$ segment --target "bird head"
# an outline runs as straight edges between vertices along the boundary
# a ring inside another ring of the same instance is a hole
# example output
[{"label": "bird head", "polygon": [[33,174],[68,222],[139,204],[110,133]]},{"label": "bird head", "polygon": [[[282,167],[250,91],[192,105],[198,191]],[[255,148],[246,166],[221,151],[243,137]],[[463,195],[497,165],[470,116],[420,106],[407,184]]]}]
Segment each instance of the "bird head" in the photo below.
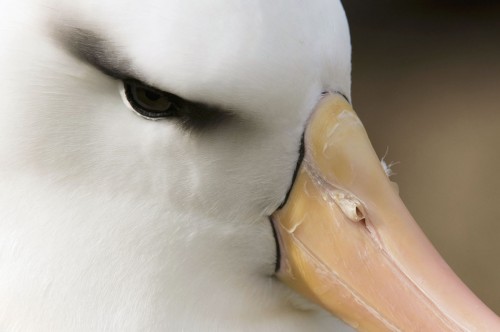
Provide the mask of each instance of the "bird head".
[{"label": "bird head", "polygon": [[[112,316],[124,326],[147,327],[169,326],[169,330],[237,330],[245,323],[249,330],[328,330],[338,324],[324,309],[362,330],[470,330],[498,326],[498,318],[470,293],[435,252],[401,202],[372,149],[362,125],[350,105],[350,40],[347,21],[339,0],[250,2],[218,0],[201,2],[153,0],[131,1],[57,1],[32,0],[22,4],[8,2],[9,14],[2,23],[2,44],[9,50],[1,55],[3,111],[0,117],[0,170],[10,177],[13,206],[4,215],[17,213],[20,225],[31,225],[33,234],[45,236],[38,252],[25,235],[21,263],[34,251],[38,263],[30,267],[34,272],[51,267],[47,279],[29,279],[46,313],[55,318],[57,311],[70,306],[83,317],[91,317],[94,307],[102,310],[91,322],[104,322]],[[27,194],[34,204],[26,206],[13,199]],[[44,283],[67,285],[42,293]],[[26,265],[12,263],[15,272]]]}]

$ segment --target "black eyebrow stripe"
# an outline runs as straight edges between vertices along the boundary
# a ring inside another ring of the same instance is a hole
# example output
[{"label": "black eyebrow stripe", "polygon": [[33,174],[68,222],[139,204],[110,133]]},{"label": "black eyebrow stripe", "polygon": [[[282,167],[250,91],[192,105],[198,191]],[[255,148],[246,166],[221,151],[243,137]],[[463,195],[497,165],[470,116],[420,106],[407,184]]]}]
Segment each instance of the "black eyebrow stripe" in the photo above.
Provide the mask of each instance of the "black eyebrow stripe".
[{"label": "black eyebrow stripe", "polygon": [[[220,125],[231,122],[236,118],[234,113],[209,104],[183,99],[183,98],[165,91],[159,90],[151,86],[145,85],[143,82],[132,79],[128,79],[124,81],[128,98],[131,95],[130,90],[135,86],[144,89],[150,90],[169,99],[175,107],[171,114],[151,119],[156,120],[171,120],[176,121],[185,131],[191,131],[200,132],[216,128]],[[136,110],[139,114],[151,118],[145,113]]]},{"label": "black eyebrow stripe", "polygon": [[117,51],[117,46],[96,32],[85,29],[72,27],[65,30],[59,31],[59,39],[62,43],[63,47],[76,57],[92,65],[97,69],[104,73],[117,79],[126,79],[134,76],[130,61]]}]

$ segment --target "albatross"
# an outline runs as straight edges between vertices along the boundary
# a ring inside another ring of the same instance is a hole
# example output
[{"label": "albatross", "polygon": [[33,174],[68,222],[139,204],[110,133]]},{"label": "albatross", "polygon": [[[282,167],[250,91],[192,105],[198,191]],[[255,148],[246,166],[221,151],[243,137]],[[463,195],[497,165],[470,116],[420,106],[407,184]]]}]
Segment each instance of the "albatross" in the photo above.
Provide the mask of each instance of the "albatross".
[{"label": "albatross", "polygon": [[0,77],[0,331],[336,331],[356,329],[366,331],[500,331],[500,319],[476,298],[446,265],[412,219],[384,171],[350,102],[350,40],[347,21],[340,0],[287,1],[63,0],[5,0],[0,15]]}]

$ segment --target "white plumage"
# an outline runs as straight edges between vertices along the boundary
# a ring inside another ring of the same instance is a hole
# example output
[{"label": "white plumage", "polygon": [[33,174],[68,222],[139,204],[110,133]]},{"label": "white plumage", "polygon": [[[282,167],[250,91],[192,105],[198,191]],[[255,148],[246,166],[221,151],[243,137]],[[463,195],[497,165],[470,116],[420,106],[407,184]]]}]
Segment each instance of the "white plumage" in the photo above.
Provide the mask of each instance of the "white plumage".
[{"label": "white plumage", "polygon": [[[305,301],[273,278],[276,251],[268,216],[281,203],[289,187],[298,156],[298,148],[306,119],[323,91],[336,91],[350,95],[350,43],[346,19],[339,1],[172,1],[168,0],[116,1],[4,0],[0,17],[0,96],[0,330],[7,331],[330,331],[341,323]],[[187,130],[172,121],[148,121],[131,112],[120,94],[122,82],[105,74],[67,48],[76,31],[92,31],[112,53],[110,59],[147,84],[189,100],[206,103],[231,112],[235,120],[207,130]]]}]

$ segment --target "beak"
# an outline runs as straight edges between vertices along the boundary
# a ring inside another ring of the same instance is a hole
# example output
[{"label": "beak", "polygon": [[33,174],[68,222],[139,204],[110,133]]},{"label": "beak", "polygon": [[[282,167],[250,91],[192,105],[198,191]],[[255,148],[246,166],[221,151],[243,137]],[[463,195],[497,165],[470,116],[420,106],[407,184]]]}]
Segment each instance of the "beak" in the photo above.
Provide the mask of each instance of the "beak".
[{"label": "beak", "polygon": [[477,298],[458,278],[440,256],[418,226],[400,199],[395,186],[387,177],[373,149],[362,124],[349,103],[340,95],[330,94],[325,96],[312,115],[305,133],[305,154],[286,204],[272,215],[272,221],[277,234],[281,255],[281,261],[277,276],[283,282],[360,331],[500,331],[500,319]]}]

